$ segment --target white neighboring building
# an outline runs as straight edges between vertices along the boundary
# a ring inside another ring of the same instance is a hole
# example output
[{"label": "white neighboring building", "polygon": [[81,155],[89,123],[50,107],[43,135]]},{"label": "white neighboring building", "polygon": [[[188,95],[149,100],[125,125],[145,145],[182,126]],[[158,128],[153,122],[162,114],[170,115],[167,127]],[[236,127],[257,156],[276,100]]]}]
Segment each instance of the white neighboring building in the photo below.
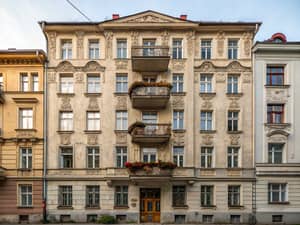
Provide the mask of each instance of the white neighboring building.
[{"label": "white neighboring building", "polygon": [[293,224],[300,223],[300,116],[300,104],[298,104],[300,97],[300,42],[287,42],[285,36],[280,33],[275,33],[270,40],[262,42],[257,42],[253,48],[254,55],[255,99],[255,129],[256,173],[257,177],[256,192],[256,216],[258,224],[269,224],[277,222],[281,222],[287,224]]}]

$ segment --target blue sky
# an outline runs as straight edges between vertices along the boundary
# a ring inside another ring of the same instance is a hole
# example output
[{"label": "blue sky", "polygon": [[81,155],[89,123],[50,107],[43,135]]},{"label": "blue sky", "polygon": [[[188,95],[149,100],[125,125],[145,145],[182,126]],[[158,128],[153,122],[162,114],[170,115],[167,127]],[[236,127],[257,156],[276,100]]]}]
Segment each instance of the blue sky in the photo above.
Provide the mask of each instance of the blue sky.
[{"label": "blue sky", "polygon": [[[255,40],[263,40],[268,39],[274,32],[281,32],[286,34],[288,41],[300,41],[300,0],[72,0],[72,2],[94,21],[101,21],[106,19],[110,19],[113,13],[118,13],[123,16],[150,9],[177,17],[181,14],[187,14],[189,19],[193,20],[212,21],[259,21],[264,22]],[[45,49],[45,39],[36,21],[44,20],[49,21],[85,21],[85,18],[76,11],[64,0],[0,0],[0,27],[1,31],[0,40],[0,49],[14,48],[38,48]]]}]

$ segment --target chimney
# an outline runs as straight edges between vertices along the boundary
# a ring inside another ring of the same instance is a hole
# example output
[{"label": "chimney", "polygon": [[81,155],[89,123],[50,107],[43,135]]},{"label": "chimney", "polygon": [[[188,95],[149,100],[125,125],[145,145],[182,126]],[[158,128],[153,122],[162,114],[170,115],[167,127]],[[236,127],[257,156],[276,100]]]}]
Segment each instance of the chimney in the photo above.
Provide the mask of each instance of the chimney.
[{"label": "chimney", "polygon": [[180,19],[183,20],[187,20],[187,15],[186,14],[182,14],[181,16],[180,14]]},{"label": "chimney", "polygon": [[119,14],[112,14],[112,18],[113,20],[118,19],[119,19]]}]

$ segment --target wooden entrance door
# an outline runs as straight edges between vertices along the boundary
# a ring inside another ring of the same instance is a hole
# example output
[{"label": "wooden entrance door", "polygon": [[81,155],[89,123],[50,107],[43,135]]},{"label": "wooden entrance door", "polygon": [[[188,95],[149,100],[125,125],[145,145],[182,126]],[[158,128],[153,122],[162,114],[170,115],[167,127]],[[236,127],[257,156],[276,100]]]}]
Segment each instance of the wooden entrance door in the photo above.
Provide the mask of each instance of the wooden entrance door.
[{"label": "wooden entrance door", "polygon": [[141,189],[140,198],[140,217],[141,222],[154,222],[159,223],[160,221],[160,189],[153,189],[155,188],[149,189],[143,188]]}]

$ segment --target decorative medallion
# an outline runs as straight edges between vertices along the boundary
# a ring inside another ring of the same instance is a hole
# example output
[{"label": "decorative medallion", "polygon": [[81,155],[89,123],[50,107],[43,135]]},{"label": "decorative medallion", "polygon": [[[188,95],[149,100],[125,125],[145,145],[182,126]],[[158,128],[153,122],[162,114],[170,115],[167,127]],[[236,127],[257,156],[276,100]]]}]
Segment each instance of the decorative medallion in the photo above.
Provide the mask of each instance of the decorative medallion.
[{"label": "decorative medallion", "polygon": [[205,135],[203,135],[202,138],[202,144],[205,145],[213,145],[213,135],[207,134]]},{"label": "decorative medallion", "polygon": [[98,143],[98,135],[96,134],[88,134],[87,137],[87,144],[90,145],[97,145]]},{"label": "decorative medallion", "polygon": [[94,61],[88,61],[90,62],[86,63],[84,67],[82,68],[83,72],[97,72],[104,71],[105,69],[105,67],[101,66],[98,62]]},{"label": "decorative medallion", "polygon": [[89,100],[88,110],[99,110],[98,99],[95,97],[90,97]]},{"label": "decorative medallion", "polygon": [[47,73],[48,83],[52,83],[56,82],[56,72],[49,72]]},{"label": "decorative medallion", "polygon": [[218,72],[216,75],[216,83],[223,83],[227,80],[226,79],[225,73],[221,72]]},{"label": "decorative medallion", "polygon": [[72,107],[70,103],[70,98],[68,97],[64,97],[60,100],[62,101],[61,106],[61,110],[68,111],[68,110],[72,110]]},{"label": "decorative medallion", "polygon": [[59,63],[55,70],[58,72],[72,72],[72,73],[76,71],[76,68],[68,61],[63,61]]},{"label": "decorative medallion", "polygon": [[60,136],[61,144],[64,145],[70,145],[71,141],[70,138],[71,140],[71,134],[61,134]]},{"label": "decorative medallion", "polygon": [[174,109],[183,109],[184,107],[184,97],[182,96],[172,96],[172,105]]},{"label": "decorative medallion", "polygon": [[127,96],[117,96],[116,109],[119,110],[126,110],[127,108]]},{"label": "decorative medallion", "polygon": [[116,135],[116,143],[119,144],[127,144],[127,132],[117,132]]},{"label": "decorative medallion", "polygon": [[184,70],[185,66],[185,60],[179,60],[173,59],[172,61],[171,59],[172,65],[172,67],[174,71],[180,71]]},{"label": "decorative medallion", "polygon": [[174,133],[173,136],[173,143],[174,145],[178,145],[179,146],[184,145],[185,133]]},{"label": "decorative medallion", "polygon": [[75,75],[75,79],[77,83],[82,83],[84,78],[84,73],[80,72],[76,72]]},{"label": "decorative medallion", "polygon": [[230,135],[230,144],[233,145],[239,145],[239,141],[240,137],[239,135]]},{"label": "decorative medallion", "polygon": [[243,83],[251,83],[252,78],[251,74],[252,75],[250,72],[246,72],[244,73],[243,73],[242,77]]},{"label": "decorative medallion", "polygon": [[115,65],[117,70],[127,70],[128,68],[128,60],[115,60]]},{"label": "decorative medallion", "polygon": [[232,109],[239,109],[240,107],[238,100],[238,97],[231,97],[229,98],[231,101],[229,105],[229,108]]},{"label": "decorative medallion", "polygon": [[133,32],[131,32],[131,41],[133,46],[137,46],[139,43],[138,41],[139,37],[139,32],[135,31]]}]

